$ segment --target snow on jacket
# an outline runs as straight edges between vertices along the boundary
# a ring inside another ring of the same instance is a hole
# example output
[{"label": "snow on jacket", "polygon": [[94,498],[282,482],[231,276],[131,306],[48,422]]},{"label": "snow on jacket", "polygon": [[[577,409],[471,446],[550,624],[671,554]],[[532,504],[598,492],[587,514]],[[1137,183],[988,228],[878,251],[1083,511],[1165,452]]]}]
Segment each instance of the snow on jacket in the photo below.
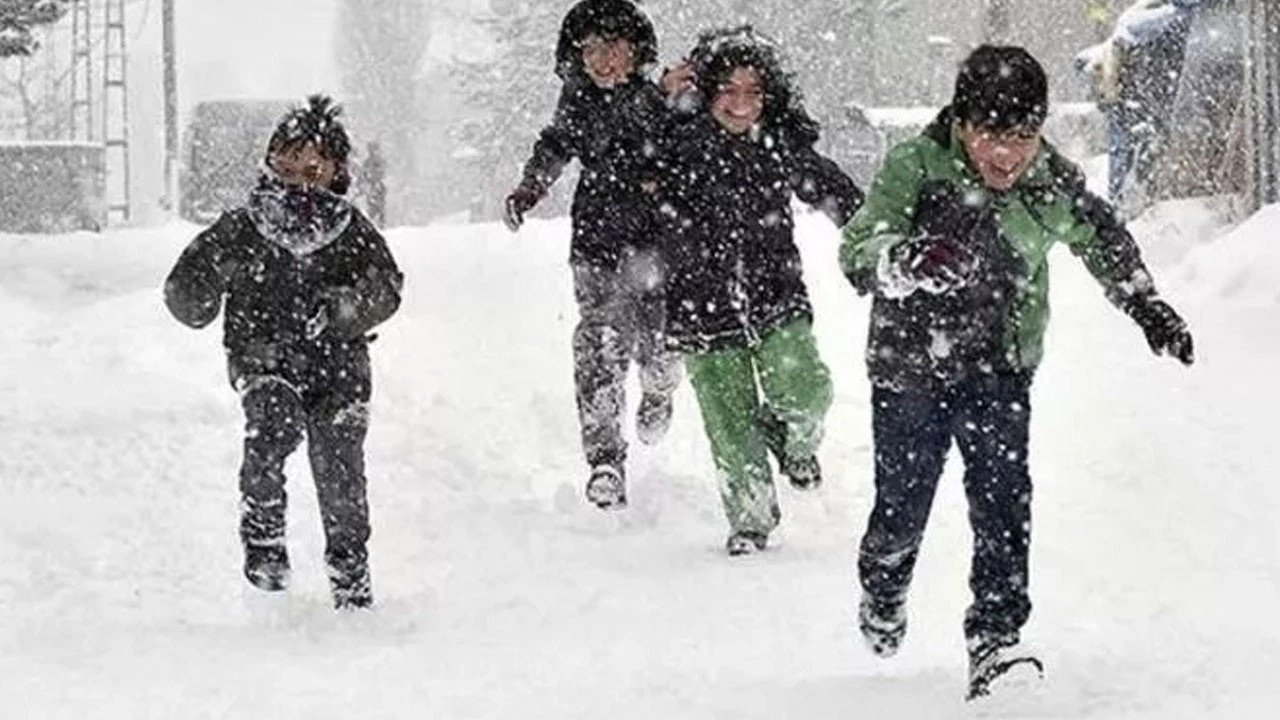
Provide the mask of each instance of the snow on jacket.
[{"label": "snow on jacket", "polygon": [[655,204],[643,186],[656,178],[654,159],[664,133],[667,111],[665,98],[655,84],[635,74],[626,83],[606,90],[585,79],[565,82],[551,124],[542,130],[524,170],[524,183],[545,192],[575,157],[582,167],[571,210],[573,230],[570,261],[615,269],[624,247],[649,247],[655,243]]},{"label": "snow on jacket", "polygon": [[[229,357],[233,384],[254,376],[277,376],[297,385],[306,385],[318,377],[342,377],[345,368],[367,369],[367,334],[397,311],[403,278],[382,236],[358,210],[350,209],[350,219],[330,241],[304,248],[271,239],[274,234],[261,228],[247,207],[226,212],[216,223],[198,235],[182,254],[165,282],[165,301],[172,314],[186,325],[200,329],[215,320],[225,302],[223,342]],[[324,313],[338,295],[343,296],[341,311]]]},{"label": "snow on jacket", "polygon": [[[1046,142],[1026,174],[1005,194],[987,190],[967,159],[954,130],[950,110],[946,108],[928,129],[891,150],[871,188],[865,205],[845,229],[840,255],[843,271],[860,293],[874,294],[866,357],[870,377],[875,384],[899,389],[916,388],[933,389],[962,381],[978,373],[1005,371],[1032,373],[1041,360],[1044,334],[1049,315],[1047,253],[1057,243],[1065,243],[1085,264],[1114,304],[1129,312],[1139,299],[1155,296],[1154,286],[1134,240],[1106,202],[1086,190],[1082,173]],[[942,235],[968,247],[980,260],[971,284],[952,294],[933,295],[921,290],[902,297],[886,297],[877,269],[895,244],[923,234]]]},{"label": "snow on jacket", "polygon": [[[800,254],[794,240],[793,196],[823,211],[839,225],[844,225],[862,203],[864,194],[838,165],[814,150],[820,127],[806,112],[792,75],[786,72],[776,45],[747,26],[705,32],[688,56],[695,71],[698,92],[675,103],[683,111],[670,115],[666,142],[663,146],[661,193],[666,225],[662,254],[666,264],[667,340],[672,348],[695,353],[756,344],[764,334],[796,318],[812,318],[812,308],[803,278]],[[753,67],[760,76],[766,92],[758,127],[738,136],[723,129],[704,106],[736,67]]]},{"label": "snow on jacket", "polygon": [[781,128],[759,134],[732,135],[724,130],[708,114],[702,113],[675,133],[668,156],[669,174],[663,185],[669,228],[662,247],[666,270],[667,328],[669,344],[676,349],[697,352],[755,344],[764,333],[796,318],[813,316],[802,274],[801,258],[793,237],[794,221],[791,207],[792,195],[827,212],[841,226],[861,204],[862,192],[834,162],[818,153],[807,139],[791,140]]}]

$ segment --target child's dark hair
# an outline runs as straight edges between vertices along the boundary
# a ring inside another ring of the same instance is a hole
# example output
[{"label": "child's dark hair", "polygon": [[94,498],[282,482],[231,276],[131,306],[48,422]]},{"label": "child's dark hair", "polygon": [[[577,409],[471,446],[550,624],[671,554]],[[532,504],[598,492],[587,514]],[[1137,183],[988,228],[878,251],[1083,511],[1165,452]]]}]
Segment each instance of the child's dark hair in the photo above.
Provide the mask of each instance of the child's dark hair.
[{"label": "child's dark hair", "polygon": [[810,144],[818,140],[819,124],[807,113],[793,74],[787,70],[782,52],[775,41],[757,31],[749,24],[731,28],[718,29],[702,33],[688,59],[694,68],[698,90],[708,103],[713,100],[735,69],[745,67],[754,68],[761,78],[765,95],[765,102],[761,120],[762,126],[783,130],[793,140]]},{"label": "child's dark hair", "polygon": [[582,43],[588,36],[595,34],[603,37],[624,39],[630,42],[634,48],[636,72],[642,72],[657,62],[657,39],[652,23],[643,11],[631,0],[582,0],[570,9],[562,24],[556,51],[556,74],[566,81],[583,73],[582,54]]},{"label": "child's dark hair", "polygon": [[281,118],[268,143],[267,150],[268,156],[284,151],[307,142],[312,142],[330,159],[341,165],[345,164],[351,149],[350,139],[345,128],[339,119],[343,108],[326,95],[316,94],[307,98],[307,106],[294,108]]},{"label": "child's dark hair", "polygon": [[1000,131],[1018,128],[1037,129],[1043,125],[1048,113],[1048,85],[1046,73],[1038,61],[1023,47],[983,45],[974,50],[962,63],[957,76],[952,104],[953,117],[973,125]]}]

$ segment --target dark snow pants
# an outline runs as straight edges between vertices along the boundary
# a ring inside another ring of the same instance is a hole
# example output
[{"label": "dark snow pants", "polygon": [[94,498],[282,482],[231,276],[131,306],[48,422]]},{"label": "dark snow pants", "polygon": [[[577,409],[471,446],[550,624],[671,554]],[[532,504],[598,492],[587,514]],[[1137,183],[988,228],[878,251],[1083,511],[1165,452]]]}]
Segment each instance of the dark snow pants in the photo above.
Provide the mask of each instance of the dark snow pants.
[{"label": "dark snow pants", "polygon": [[1031,482],[1028,470],[1029,379],[1022,375],[1000,374],[983,377],[943,392],[899,392],[877,386],[872,392],[876,499],[860,549],[859,572],[863,589],[873,598],[886,603],[904,602],[937,485],[953,437],[965,463],[964,483],[974,541],[970,577],[973,602],[966,612],[965,631],[967,638],[1015,635],[1029,617],[1028,576]]},{"label": "dark snow pants", "polygon": [[312,391],[274,375],[245,376],[236,380],[246,418],[244,457],[240,475],[242,499],[241,538],[246,545],[283,545],[287,500],[284,471],[285,461],[305,437],[326,540],[325,557],[334,592],[368,592],[367,541],[370,535],[363,451],[368,422],[367,403],[370,397],[367,358],[361,372],[348,373]]},{"label": "dark snow pants", "polygon": [[655,252],[625,251],[616,270],[580,263],[573,266],[575,296],[580,316],[573,338],[575,388],[584,454],[590,467],[607,464],[620,468],[625,461],[627,446],[622,434],[621,417],[625,408],[625,380],[631,359],[637,362],[642,393],[670,396],[678,385],[681,376],[678,356],[665,349],[665,305],[662,293],[662,269]]}]

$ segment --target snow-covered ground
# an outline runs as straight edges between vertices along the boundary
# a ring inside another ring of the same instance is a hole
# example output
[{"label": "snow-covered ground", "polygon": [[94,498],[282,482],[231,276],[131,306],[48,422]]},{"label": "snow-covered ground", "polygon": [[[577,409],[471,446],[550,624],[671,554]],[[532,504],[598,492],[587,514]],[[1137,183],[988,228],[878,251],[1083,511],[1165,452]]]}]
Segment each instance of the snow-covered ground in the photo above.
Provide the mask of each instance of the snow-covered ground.
[{"label": "snow-covered ground", "polygon": [[[672,432],[658,449],[634,449],[631,509],[605,516],[583,502],[568,348],[574,320],[564,221],[533,223],[516,238],[493,226],[439,226],[390,233],[409,280],[404,307],[375,343],[376,396],[369,448],[376,613],[336,617],[328,607],[316,505],[302,453],[290,463],[295,586],[286,602],[268,603],[242,589],[236,531],[240,412],[225,379],[217,330],[194,333],[168,318],[158,285],[194,227],[40,238],[0,239],[0,718],[303,718],[965,718],[962,631],[969,537],[955,457],[939,495],[911,599],[911,629],[900,657],[880,662],[863,649],[855,627],[855,550],[871,501],[868,392],[861,361],[868,301],[853,296],[835,267],[837,233],[819,217],[805,217],[800,226],[821,345],[838,387],[822,457],[828,481],[817,495],[781,490],[785,524],[765,554],[731,561],[721,550],[725,527],[692,394],[682,386]],[[1270,208],[1225,236],[1215,214],[1196,204],[1163,209],[1136,224],[1164,290],[1195,330],[1199,362],[1191,370],[1149,353],[1138,329],[1108,305],[1073,256],[1057,253],[1048,355],[1034,392],[1032,465],[1036,484],[1032,619],[1026,637],[1042,649],[1049,673],[1042,695],[985,711],[995,716],[1054,718],[1265,718],[1280,704],[1280,476],[1275,434],[1280,368],[1280,208]]]}]

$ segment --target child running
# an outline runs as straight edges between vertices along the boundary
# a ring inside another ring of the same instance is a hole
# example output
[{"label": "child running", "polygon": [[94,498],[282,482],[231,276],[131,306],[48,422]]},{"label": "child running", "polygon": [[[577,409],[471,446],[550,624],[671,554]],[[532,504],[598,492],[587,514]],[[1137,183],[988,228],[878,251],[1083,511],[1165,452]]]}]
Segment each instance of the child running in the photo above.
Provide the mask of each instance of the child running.
[{"label": "child running", "polygon": [[1081,171],[1041,138],[1048,107],[1047,78],[1039,62],[1020,46],[981,46],[962,63],[952,102],[922,134],[893,148],[879,172],[865,205],[845,231],[841,254],[842,268],[858,292],[873,295],[866,361],[871,382],[876,498],[860,548],[860,628],[875,655],[894,656],[906,634],[908,591],[937,485],[953,440],[965,462],[964,484],[974,538],[969,584],[973,598],[963,620],[969,658],[969,699],[984,696],[1013,673],[1039,674],[1042,662],[1021,643],[1020,631],[1030,615],[1029,566],[1032,484],[1028,465],[1031,383],[1041,355],[1048,316],[1049,250],[1064,243],[1100,282],[1108,298],[1139,325],[1153,351],[1192,364],[1192,338],[1183,319],[1158,294],[1132,237],[1107,203],[1086,190]]},{"label": "child running", "polygon": [[537,140],[520,184],[505,200],[505,220],[513,231],[521,227],[523,216],[541,200],[569,162],[576,157],[583,167],[573,201],[570,261],[580,318],[573,336],[574,376],[583,450],[590,470],[585,492],[588,500],[604,510],[626,507],[626,446],[620,421],[625,405],[625,378],[632,358],[637,362],[642,393],[636,420],[636,435],[645,444],[656,444],[670,425],[673,393],[680,380],[678,359],[663,347],[662,274],[655,247],[657,237],[653,160],[666,112],[665,97],[644,74],[656,61],[656,40],[651,21],[629,0],[581,0],[563,20],[556,56],[563,86],[553,120]]},{"label": "child running", "polygon": [[[711,446],[729,529],[725,550],[735,556],[763,550],[781,517],[767,455],[772,451],[781,472],[798,489],[814,489],[822,481],[817,451],[833,395],[829,371],[820,358],[812,331],[813,312],[803,280],[800,253],[793,239],[792,195],[824,211],[839,226],[845,225],[863,201],[862,193],[840,167],[814,150],[820,128],[804,109],[792,76],[784,70],[776,45],[748,26],[704,33],[684,66],[669,76],[674,83],[691,76],[695,96],[701,96],[701,109],[671,129],[663,189],[671,230],[663,245],[668,268],[667,327],[669,346],[683,353]],[[685,92],[677,98],[677,106],[689,106]]]},{"label": "child running", "polygon": [[402,277],[380,233],[344,196],[350,181],[346,165],[351,143],[330,99],[314,95],[307,106],[287,113],[271,136],[258,185],[244,206],[226,213],[187,246],[165,283],[165,300],[174,317],[190,327],[202,328],[216,319],[225,302],[224,335],[231,384],[240,395],[246,420],[243,463],[240,471],[241,521],[245,577],[255,587],[270,592],[286,590],[290,580],[290,563],[285,539],[286,503],[284,465],[305,436],[326,537],[325,555],[333,602],[338,609],[367,608],[373,603],[367,548],[370,533],[363,451],[372,386],[368,348],[372,329],[392,316],[399,306]]}]

